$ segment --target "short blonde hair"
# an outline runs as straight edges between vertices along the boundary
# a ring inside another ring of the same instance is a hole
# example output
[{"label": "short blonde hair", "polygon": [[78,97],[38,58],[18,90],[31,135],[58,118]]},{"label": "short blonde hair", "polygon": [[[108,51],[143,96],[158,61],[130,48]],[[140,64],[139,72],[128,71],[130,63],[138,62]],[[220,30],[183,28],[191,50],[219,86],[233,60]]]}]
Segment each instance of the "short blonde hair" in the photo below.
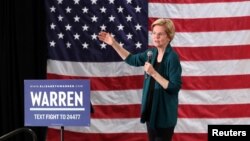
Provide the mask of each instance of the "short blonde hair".
[{"label": "short blonde hair", "polygon": [[170,41],[172,41],[175,35],[175,27],[173,21],[170,19],[164,19],[160,18],[162,19],[158,19],[153,22],[151,26],[152,30],[153,28],[153,27],[157,25],[164,26],[166,27],[166,30],[165,31],[170,39]]}]

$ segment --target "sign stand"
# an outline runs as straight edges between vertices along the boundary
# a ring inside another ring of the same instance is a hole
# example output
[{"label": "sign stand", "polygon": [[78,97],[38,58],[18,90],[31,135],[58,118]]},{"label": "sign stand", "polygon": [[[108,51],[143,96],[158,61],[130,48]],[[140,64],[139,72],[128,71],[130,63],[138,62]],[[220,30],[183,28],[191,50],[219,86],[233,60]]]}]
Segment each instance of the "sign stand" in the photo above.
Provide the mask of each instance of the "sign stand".
[{"label": "sign stand", "polygon": [[64,141],[64,126],[61,126],[60,134],[61,136],[60,137],[60,141]]}]

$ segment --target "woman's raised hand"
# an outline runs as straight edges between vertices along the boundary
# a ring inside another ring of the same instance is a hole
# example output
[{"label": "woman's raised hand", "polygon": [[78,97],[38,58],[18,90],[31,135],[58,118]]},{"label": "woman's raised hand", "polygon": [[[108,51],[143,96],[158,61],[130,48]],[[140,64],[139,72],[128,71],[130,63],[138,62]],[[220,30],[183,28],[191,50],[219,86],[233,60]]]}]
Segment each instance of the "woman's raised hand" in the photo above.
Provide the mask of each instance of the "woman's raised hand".
[{"label": "woman's raised hand", "polygon": [[102,31],[98,34],[98,36],[99,40],[103,41],[105,43],[112,46],[115,41],[115,39],[110,35],[112,34]]}]

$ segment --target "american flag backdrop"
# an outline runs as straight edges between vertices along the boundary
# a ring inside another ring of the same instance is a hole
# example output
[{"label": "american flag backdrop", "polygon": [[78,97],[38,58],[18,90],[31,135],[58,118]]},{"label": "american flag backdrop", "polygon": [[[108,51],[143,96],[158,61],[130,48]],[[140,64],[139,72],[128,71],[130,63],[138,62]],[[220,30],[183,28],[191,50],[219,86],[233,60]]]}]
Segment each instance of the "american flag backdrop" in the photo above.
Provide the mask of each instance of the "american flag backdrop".
[{"label": "american flag backdrop", "polygon": [[[91,79],[91,101],[96,112],[91,115],[91,127],[65,127],[65,140],[76,141],[147,141],[146,125],[139,123],[141,97],[143,82],[143,68],[132,67],[125,64],[113,49],[97,39],[97,34],[102,30],[112,33],[121,45],[132,53],[141,52],[152,46],[150,34],[151,30],[150,25],[157,18],[170,18],[174,21],[176,28],[176,35],[171,44],[180,56],[183,72],[182,77],[183,85],[179,95],[179,104],[178,119],[173,141],[207,141],[207,125],[212,124],[250,124],[250,78],[250,0],[129,0],[46,0],[48,52],[47,79]],[[60,137],[60,127],[49,127],[47,135],[47,141],[58,141]]]}]

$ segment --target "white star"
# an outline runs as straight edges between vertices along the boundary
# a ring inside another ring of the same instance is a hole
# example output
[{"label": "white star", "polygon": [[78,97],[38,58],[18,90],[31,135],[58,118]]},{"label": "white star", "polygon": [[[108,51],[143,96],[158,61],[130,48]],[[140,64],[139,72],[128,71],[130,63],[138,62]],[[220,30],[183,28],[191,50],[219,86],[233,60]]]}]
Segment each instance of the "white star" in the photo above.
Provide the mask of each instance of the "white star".
[{"label": "white star", "polygon": [[67,42],[66,44],[67,48],[70,48],[71,47],[71,43]]},{"label": "white star", "polygon": [[119,44],[122,48],[124,45],[124,43],[120,42],[119,41]]},{"label": "white star", "polygon": [[135,26],[136,30],[141,30],[141,25],[138,24]]},{"label": "white star", "polygon": [[119,30],[123,30],[124,26],[120,24],[118,27],[117,25],[118,29]]},{"label": "white star", "polygon": [[95,16],[95,14],[92,18],[91,16],[92,22],[97,22],[98,17]]},{"label": "white star", "polygon": [[106,49],[106,46],[108,46],[104,43],[101,44],[101,49]]},{"label": "white star", "polygon": [[74,0],[74,4],[79,4],[79,1],[81,0]]},{"label": "white star", "polygon": [[141,48],[141,45],[143,45],[139,42],[136,43],[136,48]]},{"label": "white star", "polygon": [[57,44],[53,41],[51,41],[50,44],[51,47],[55,47],[55,44]]},{"label": "white star", "polygon": [[127,4],[132,4],[132,0],[127,0]]},{"label": "white star", "polygon": [[112,20],[113,22],[115,18],[112,14],[109,18],[110,23]]},{"label": "white star", "polygon": [[106,13],[106,9],[107,8],[104,7],[100,8],[101,13]]},{"label": "white star", "polygon": [[109,0],[109,4],[114,4],[114,0]]},{"label": "white star", "polygon": [[116,9],[118,9],[118,13],[122,13],[123,12],[123,8],[120,6],[120,7]]},{"label": "white star", "polygon": [[55,12],[56,8],[53,6],[50,8],[51,12]]},{"label": "white star", "polygon": [[96,40],[97,39],[97,35],[95,33],[91,35],[92,39],[92,40]]},{"label": "white star", "polygon": [[66,30],[71,30],[72,25],[71,27],[69,24],[65,26],[66,28]]},{"label": "white star", "polygon": [[60,33],[58,34],[57,34],[59,39],[63,39],[64,35],[65,34]]},{"label": "white star", "polygon": [[95,16],[95,14],[92,18],[91,16],[92,22],[97,22],[98,17]]},{"label": "white star", "polygon": [[58,17],[58,21],[62,21],[63,19],[63,18],[60,14]]},{"label": "white star", "polygon": [[92,5],[93,4],[97,4],[97,0],[91,0]]},{"label": "white star", "polygon": [[128,35],[127,33],[127,39],[132,39],[132,35],[133,36],[130,32]]},{"label": "white star", "polygon": [[127,21],[131,21],[132,19],[133,18],[129,15],[126,17]]},{"label": "white star", "polygon": [[54,23],[51,23],[50,28],[54,30],[56,26]]},{"label": "white star", "polygon": [[74,35],[74,39],[76,40],[79,40],[80,35],[77,33]]},{"label": "white star", "polygon": [[112,32],[111,35],[114,39],[115,37],[115,36]]},{"label": "white star", "polygon": [[88,9],[89,8],[86,7],[82,8],[83,13],[88,13]]},{"label": "white star", "polygon": [[106,30],[106,26],[104,24],[100,26],[101,30],[104,31]]},{"label": "white star", "polygon": [[76,22],[79,22],[80,16],[79,18],[77,14],[74,18],[75,23]]},{"label": "white star", "polygon": [[141,7],[137,6],[135,9],[137,14],[138,11],[140,14],[141,10]]},{"label": "white star", "polygon": [[68,7],[66,9],[66,13],[70,13],[72,9]]},{"label": "white star", "polygon": [[62,4],[63,0],[57,0],[58,2],[58,4]]},{"label": "white star", "polygon": [[87,31],[89,27],[85,24],[86,25],[82,26],[83,31]]},{"label": "white star", "polygon": [[83,49],[87,49],[89,45],[89,43],[88,45],[85,41],[82,45]]}]

